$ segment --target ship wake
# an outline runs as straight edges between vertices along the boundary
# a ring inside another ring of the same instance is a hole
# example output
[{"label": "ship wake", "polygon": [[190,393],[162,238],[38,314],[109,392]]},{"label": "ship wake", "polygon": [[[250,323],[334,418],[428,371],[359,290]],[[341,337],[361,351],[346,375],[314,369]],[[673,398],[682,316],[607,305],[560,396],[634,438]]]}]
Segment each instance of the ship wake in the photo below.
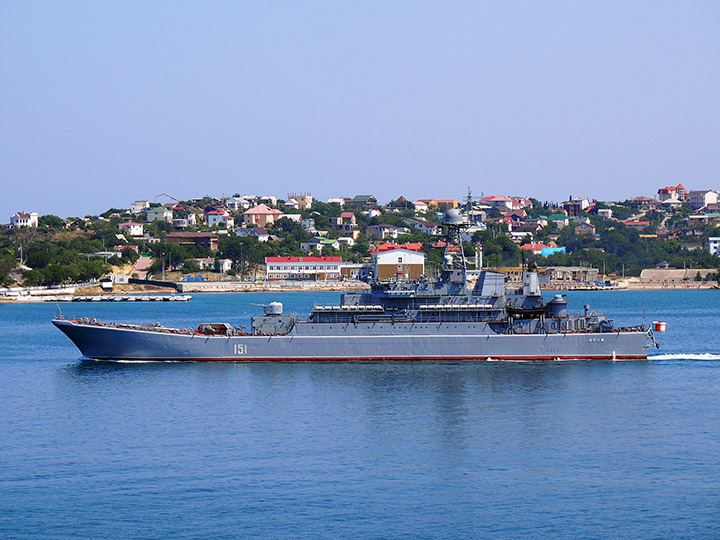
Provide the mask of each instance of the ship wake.
[{"label": "ship wake", "polygon": [[670,354],[648,355],[648,360],[688,360],[711,361],[720,360],[720,354],[704,353],[682,353],[680,354]]}]

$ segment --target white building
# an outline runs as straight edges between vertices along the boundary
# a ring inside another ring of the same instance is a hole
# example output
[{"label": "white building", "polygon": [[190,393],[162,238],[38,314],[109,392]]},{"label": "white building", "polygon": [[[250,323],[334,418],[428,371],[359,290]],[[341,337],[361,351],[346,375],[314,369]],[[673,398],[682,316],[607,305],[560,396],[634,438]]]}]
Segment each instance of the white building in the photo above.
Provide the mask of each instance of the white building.
[{"label": "white building", "polygon": [[421,220],[413,223],[413,227],[418,230],[426,234],[433,235],[438,235],[442,230],[441,226],[437,223]]},{"label": "white building", "polygon": [[139,213],[144,211],[150,207],[149,201],[145,200],[137,200],[132,203],[129,210],[133,213]]},{"label": "white building", "polygon": [[302,215],[300,214],[285,214],[281,217],[289,219],[294,222],[299,224],[302,220]]},{"label": "white building", "polygon": [[266,269],[266,280],[340,280],[342,259],[338,256],[326,257],[306,256],[302,257],[265,257]]},{"label": "white building", "polygon": [[283,204],[284,209],[287,210],[298,210],[300,209],[300,205],[296,200],[292,199],[290,199]]},{"label": "white building", "polygon": [[412,201],[412,203],[415,209],[415,212],[419,213],[423,213],[427,212],[429,208],[428,204],[422,201]]},{"label": "white building", "polygon": [[392,225],[386,224],[380,224],[378,225],[370,225],[366,227],[366,234],[367,238],[379,238],[384,240],[389,238],[394,239],[398,238],[398,228]]},{"label": "white building", "polygon": [[301,250],[309,252],[311,251],[315,251],[322,252],[323,247],[330,247],[334,249],[339,249],[340,245],[338,240],[325,238],[318,236],[312,238],[307,242],[300,243]]},{"label": "white building", "polygon": [[270,238],[270,234],[262,227],[243,228],[245,227],[236,229],[236,235],[242,237],[256,237],[259,242],[267,242]]},{"label": "white building", "polygon": [[112,274],[110,275],[113,284],[119,284],[124,285],[129,283],[130,276],[125,274]]},{"label": "white building", "polygon": [[258,197],[258,200],[262,202],[269,202],[272,206],[276,206],[277,204],[278,199],[274,196],[266,195],[267,196],[262,196]]},{"label": "white building", "polygon": [[468,227],[460,233],[461,239],[464,242],[468,242],[468,243],[472,242],[472,238],[475,233],[478,232],[487,230],[487,227],[485,223],[479,223]]},{"label": "white building", "polygon": [[404,249],[394,249],[375,254],[375,276],[378,281],[387,281],[395,279],[406,280],[411,280],[420,278],[424,273],[424,267],[425,253]]},{"label": "white building", "polygon": [[142,237],[144,234],[144,228],[143,224],[139,223],[131,222],[126,222],[119,225],[120,230],[124,233],[132,237]]},{"label": "white building", "polygon": [[[201,270],[213,270],[215,266],[215,258],[197,258],[192,260],[197,263]],[[232,267],[232,259],[219,259],[220,271],[222,273],[227,273]]]},{"label": "white building", "polygon": [[10,220],[10,224],[11,228],[28,227],[38,227],[38,214],[35,212],[25,213],[21,212],[17,212],[11,216]]},{"label": "white building", "polygon": [[197,221],[196,214],[188,214],[187,218],[174,218],[172,221],[173,227],[176,229],[195,228],[197,225]]},{"label": "white building", "polygon": [[327,204],[339,204],[341,207],[347,202],[345,198],[331,198],[326,201]]},{"label": "white building", "polygon": [[349,247],[353,247],[355,244],[355,239],[351,237],[341,237],[337,239],[338,244],[341,246]]},{"label": "white building", "polygon": [[709,204],[713,204],[718,202],[718,193],[712,190],[694,190],[689,192],[688,197],[688,201],[692,209],[695,210],[705,207]]},{"label": "white building", "polygon": [[219,226],[224,228],[230,230],[234,228],[234,218],[228,213],[224,211],[215,210],[208,212],[207,217],[209,227]]},{"label": "white building", "polygon": [[720,237],[710,237],[708,240],[708,245],[709,253],[712,254],[716,255],[720,255]]},{"label": "white building", "polygon": [[301,221],[300,224],[302,228],[312,234],[315,234],[316,230],[315,225],[315,220],[312,218],[306,218]]},{"label": "white building", "polygon": [[225,200],[226,207],[230,210],[234,212],[243,211],[249,209],[255,205],[257,197],[253,195],[244,195],[241,197],[231,197]]},{"label": "white building", "polygon": [[149,208],[146,212],[146,218],[149,223],[155,221],[165,221],[172,224],[173,218],[173,213],[170,209],[160,206],[162,207],[157,207]]}]

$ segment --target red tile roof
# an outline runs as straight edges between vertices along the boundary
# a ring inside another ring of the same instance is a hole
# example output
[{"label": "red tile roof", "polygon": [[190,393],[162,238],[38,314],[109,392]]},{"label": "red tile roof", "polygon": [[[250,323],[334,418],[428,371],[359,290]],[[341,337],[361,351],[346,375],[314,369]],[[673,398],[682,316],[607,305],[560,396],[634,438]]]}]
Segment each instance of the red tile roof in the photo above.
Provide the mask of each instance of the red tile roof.
[{"label": "red tile roof", "polygon": [[551,247],[543,243],[530,243],[519,246],[519,249],[524,250],[533,251],[542,250],[540,249]]},{"label": "red tile roof", "polygon": [[387,243],[380,244],[374,248],[370,248],[370,253],[381,253],[392,250],[397,249],[405,249],[411,251],[421,251],[423,244],[419,242],[415,243],[411,243],[397,244],[390,242],[385,242]]},{"label": "red tile roof", "polygon": [[244,212],[244,215],[264,215],[275,214],[273,215],[283,214],[283,212],[279,210],[270,208],[264,204],[261,204]]}]

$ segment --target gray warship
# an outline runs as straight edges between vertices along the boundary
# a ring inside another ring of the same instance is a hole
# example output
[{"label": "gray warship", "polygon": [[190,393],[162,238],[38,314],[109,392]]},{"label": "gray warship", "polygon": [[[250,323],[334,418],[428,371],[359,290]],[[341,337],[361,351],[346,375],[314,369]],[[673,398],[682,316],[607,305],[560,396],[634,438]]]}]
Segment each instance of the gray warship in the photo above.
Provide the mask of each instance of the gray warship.
[{"label": "gray warship", "polygon": [[531,264],[523,271],[521,287],[508,290],[504,274],[488,271],[480,272],[473,287],[468,286],[466,262],[460,234],[466,223],[458,210],[450,210],[443,217],[446,241],[442,268],[438,278],[384,283],[373,281],[369,292],[343,294],[338,305],[315,305],[306,319],[284,314],[281,302],[272,302],[264,308],[264,313],[254,316],[249,330],[226,323],[202,323],[194,331],[160,326],[104,323],[93,319],[54,319],[53,324],[69,337],[85,357],[96,360],[139,361],[455,361],[475,360],[646,359],[648,346],[656,346],[653,329],[643,324],[629,327],[617,327],[612,320],[586,306],[580,314],[569,314],[567,300],[560,294],[547,301],[543,298],[536,268]]}]

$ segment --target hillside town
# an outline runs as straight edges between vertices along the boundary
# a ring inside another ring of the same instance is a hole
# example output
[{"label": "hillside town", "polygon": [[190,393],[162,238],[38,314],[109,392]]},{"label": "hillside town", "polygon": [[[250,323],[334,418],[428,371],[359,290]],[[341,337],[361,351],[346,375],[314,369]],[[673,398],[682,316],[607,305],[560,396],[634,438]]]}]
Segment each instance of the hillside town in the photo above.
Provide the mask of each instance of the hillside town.
[{"label": "hillside town", "polygon": [[179,291],[250,290],[248,286],[302,285],[353,286],[372,280],[412,280],[437,274],[444,251],[442,216],[448,209],[458,209],[466,223],[462,238],[471,273],[488,268],[505,272],[512,281],[530,261],[538,265],[548,287],[559,289],[623,287],[717,287],[720,262],[720,206],[717,189],[688,190],[682,184],[658,188],[656,197],[637,196],[617,203],[572,196],[560,203],[544,202],[531,197],[508,195],[473,196],[471,190],[461,199],[409,199],[401,196],[384,204],[368,194],[318,200],[309,193],[288,193],[285,197],[236,194],[225,198],[206,196],[183,201],[164,193],[151,200],[135,200],[126,208],[112,208],[100,215],[64,218],[25,210],[12,214],[1,235],[0,279],[5,292],[24,287],[55,287],[83,283],[109,288],[133,285],[173,283]]}]

